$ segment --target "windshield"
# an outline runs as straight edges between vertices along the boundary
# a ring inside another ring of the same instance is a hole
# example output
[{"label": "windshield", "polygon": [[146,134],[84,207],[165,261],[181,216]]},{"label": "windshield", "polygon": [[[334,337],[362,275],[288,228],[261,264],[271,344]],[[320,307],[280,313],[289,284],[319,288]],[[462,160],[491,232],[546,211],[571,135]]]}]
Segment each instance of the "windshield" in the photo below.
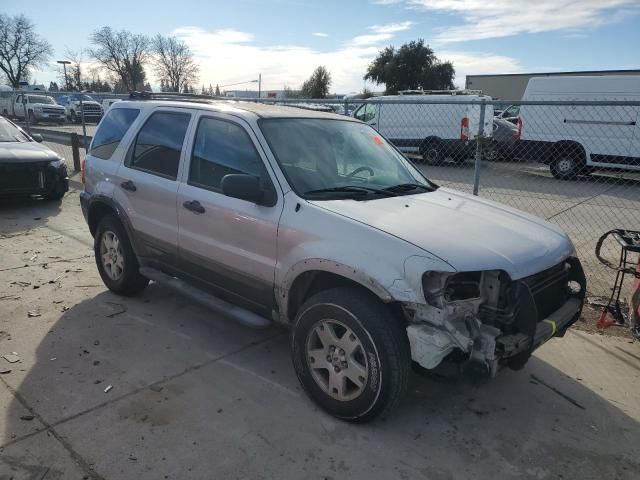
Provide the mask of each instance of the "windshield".
[{"label": "windshield", "polygon": [[71,100],[76,101],[81,101],[79,100],[86,101],[94,101],[94,99],[88,95],[83,95],[73,95],[71,98]]},{"label": "windshield", "polygon": [[0,116],[0,142],[28,142],[31,140],[25,134],[14,125],[5,119]]},{"label": "windshield", "polygon": [[35,95],[28,95],[28,102],[30,103],[51,104],[55,104],[53,98],[47,96]]},{"label": "windshield", "polygon": [[342,120],[286,118],[261,120],[260,127],[273,153],[295,192],[304,198],[327,199],[361,196],[368,193],[370,198],[377,192],[387,195],[421,193],[434,188],[412,164],[392,147],[372,128],[364,124]]}]

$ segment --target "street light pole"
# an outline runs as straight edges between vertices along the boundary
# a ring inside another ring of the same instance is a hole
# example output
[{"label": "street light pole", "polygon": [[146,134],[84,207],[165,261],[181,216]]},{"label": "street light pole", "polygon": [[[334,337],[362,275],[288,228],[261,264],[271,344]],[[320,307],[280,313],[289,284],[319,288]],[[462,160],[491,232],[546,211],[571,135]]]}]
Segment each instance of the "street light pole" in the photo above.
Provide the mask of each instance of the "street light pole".
[{"label": "street light pole", "polygon": [[262,98],[261,97],[261,74],[260,72],[258,79],[258,99]]},{"label": "street light pole", "polygon": [[64,70],[65,83],[66,91],[69,91],[69,85],[66,68],[66,65],[70,64],[71,62],[67,60],[60,60],[56,62],[59,64],[63,64]]}]

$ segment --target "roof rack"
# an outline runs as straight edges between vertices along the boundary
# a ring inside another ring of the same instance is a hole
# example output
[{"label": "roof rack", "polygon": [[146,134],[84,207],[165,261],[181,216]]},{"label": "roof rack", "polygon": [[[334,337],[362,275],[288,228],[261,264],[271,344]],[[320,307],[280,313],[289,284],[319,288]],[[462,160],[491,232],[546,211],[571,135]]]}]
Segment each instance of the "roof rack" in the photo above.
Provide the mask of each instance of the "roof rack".
[{"label": "roof rack", "polygon": [[406,90],[398,91],[399,95],[483,95],[483,91],[481,90],[458,89],[450,90]]},{"label": "roof rack", "polygon": [[134,100],[161,100],[184,101],[203,103],[210,103],[217,100],[221,100],[223,97],[218,97],[206,95],[188,93],[168,92],[133,91],[131,91],[129,95],[129,99]]}]

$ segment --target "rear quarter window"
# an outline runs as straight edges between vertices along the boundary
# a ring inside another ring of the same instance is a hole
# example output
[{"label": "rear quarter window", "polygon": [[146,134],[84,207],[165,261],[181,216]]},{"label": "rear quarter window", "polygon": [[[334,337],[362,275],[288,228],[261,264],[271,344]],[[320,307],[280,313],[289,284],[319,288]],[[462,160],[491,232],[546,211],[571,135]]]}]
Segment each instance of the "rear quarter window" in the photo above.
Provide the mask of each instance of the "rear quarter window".
[{"label": "rear quarter window", "polygon": [[89,154],[96,157],[104,159],[110,159],[120,142],[139,114],[139,110],[131,108],[118,108],[109,110],[101,122],[92,142]]}]

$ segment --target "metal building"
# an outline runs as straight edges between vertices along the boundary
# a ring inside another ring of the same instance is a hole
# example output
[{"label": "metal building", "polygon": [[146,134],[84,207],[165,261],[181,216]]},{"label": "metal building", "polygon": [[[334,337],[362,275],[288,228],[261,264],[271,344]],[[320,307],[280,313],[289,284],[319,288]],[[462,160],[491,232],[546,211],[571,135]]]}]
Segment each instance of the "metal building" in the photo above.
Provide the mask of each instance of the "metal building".
[{"label": "metal building", "polygon": [[582,71],[560,72],[525,73],[511,74],[481,75],[467,75],[466,80],[465,89],[481,90],[486,94],[496,99],[509,100],[521,100],[527,85],[529,79],[533,77],[552,76],[572,76],[576,75],[589,76],[616,75],[640,75],[640,70],[604,70],[600,71]]}]

